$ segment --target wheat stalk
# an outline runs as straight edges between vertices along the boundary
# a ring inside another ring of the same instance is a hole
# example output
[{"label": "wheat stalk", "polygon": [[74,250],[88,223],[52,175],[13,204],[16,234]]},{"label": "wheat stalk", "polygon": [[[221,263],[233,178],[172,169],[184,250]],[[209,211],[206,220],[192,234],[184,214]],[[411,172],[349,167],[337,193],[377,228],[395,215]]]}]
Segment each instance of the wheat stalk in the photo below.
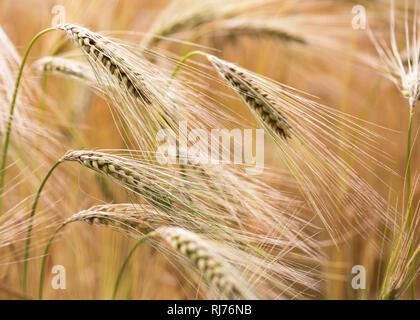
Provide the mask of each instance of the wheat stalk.
[{"label": "wheat stalk", "polygon": [[217,70],[233,88],[244,101],[246,104],[254,113],[260,119],[275,133],[284,139],[290,138],[292,130],[285,117],[280,111],[273,98],[238,68],[232,64],[227,63],[211,55],[206,55],[209,60]]},{"label": "wheat stalk", "polygon": [[146,234],[160,226],[167,225],[172,223],[171,218],[162,212],[157,211],[154,207],[147,205],[139,205],[131,203],[124,203],[120,204],[112,204],[98,205],[82,211],[73,215],[66,220],[63,224],[66,225],[69,223],[77,221],[82,221],[92,225],[108,227],[112,228],[133,237],[138,238],[138,234]]},{"label": "wheat stalk", "polygon": [[86,55],[100,86],[104,90],[120,117],[124,142],[129,146],[132,142],[129,138],[134,138],[137,143],[136,148],[143,150],[156,150],[155,132],[161,129],[175,129],[178,124],[175,118],[175,111],[183,101],[179,101],[179,92],[174,88],[167,88],[167,80],[158,68],[136,53],[101,35],[79,26],[71,24],[64,24],[56,27],[66,32],[82,50]]},{"label": "wheat stalk", "polygon": [[52,57],[44,57],[36,61],[32,66],[38,73],[47,74],[63,75],[67,77],[72,77],[90,82],[94,82],[95,78],[92,72],[90,67],[83,63],[78,62],[73,60],[63,58],[50,56]]},{"label": "wheat stalk", "polygon": [[267,19],[245,18],[238,18],[234,19],[229,19],[222,22],[211,30],[208,32],[212,33],[221,31],[226,36],[240,36],[244,35],[251,36],[272,38],[276,40],[303,45],[307,45],[308,43],[304,37],[295,35],[287,30],[281,22],[281,18],[277,19]]},{"label": "wheat stalk", "polygon": [[247,290],[243,280],[232,266],[227,263],[207,241],[193,233],[184,229],[176,227],[160,227],[154,233],[164,240],[175,250],[183,254],[203,273],[204,277],[208,284],[216,288],[228,299],[243,299],[256,298],[253,294]]},{"label": "wheat stalk", "polygon": [[[157,19],[149,31],[149,35],[142,40],[142,45],[147,48],[155,46],[163,39],[180,32],[188,30],[193,30],[202,25],[220,19],[229,18],[235,16],[244,11],[261,7],[273,0],[270,0],[220,0],[207,0],[193,1],[189,0],[185,1],[176,0],[171,2]],[[180,6],[185,9],[180,12],[179,10]]]},{"label": "wheat stalk", "polygon": [[154,177],[144,172],[141,174],[125,161],[114,156],[94,151],[73,151],[66,154],[63,159],[65,161],[75,161],[88,168],[109,176],[115,179],[130,190],[143,196],[147,200],[160,207],[166,208],[167,209],[172,207],[172,203],[175,199],[170,197],[170,193],[165,193],[163,187],[153,188],[153,183]]},{"label": "wheat stalk", "polygon": [[57,28],[64,31],[79,45],[83,52],[100,65],[106,69],[109,73],[115,77],[122,87],[126,88],[129,92],[143,103],[150,104],[149,94],[144,87],[143,80],[140,74],[132,69],[124,60],[123,58],[110,50],[108,46],[110,41],[104,37],[85,28],[72,24],[64,24],[57,26]]}]

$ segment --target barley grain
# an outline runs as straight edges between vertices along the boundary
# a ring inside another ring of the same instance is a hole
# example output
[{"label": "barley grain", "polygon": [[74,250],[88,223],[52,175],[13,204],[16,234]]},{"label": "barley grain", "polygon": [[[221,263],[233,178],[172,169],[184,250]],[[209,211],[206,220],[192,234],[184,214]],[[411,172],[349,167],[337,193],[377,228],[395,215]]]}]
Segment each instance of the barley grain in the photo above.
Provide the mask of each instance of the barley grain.
[{"label": "barley grain", "polygon": [[176,227],[160,227],[155,231],[156,235],[163,239],[175,250],[183,254],[202,272],[204,277],[208,284],[216,288],[228,299],[243,299],[250,298],[250,294],[246,288],[242,278],[237,274],[236,270],[225,261],[205,240],[193,233],[184,229]]},{"label": "barley grain", "polygon": [[226,62],[211,55],[206,55],[209,60],[217,70],[245,102],[248,107],[274,132],[281,137],[286,140],[291,137],[291,128],[284,116],[280,111],[275,102],[267,92],[250,78],[245,75],[241,70],[232,64]]},{"label": "barley grain", "polygon": [[134,169],[131,165],[119,158],[99,152],[91,151],[74,151],[67,153],[63,160],[66,161],[75,161],[86,167],[102,174],[105,174],[113,178],[130,190],[143,196],[147,200],[160,207],[171,208],[173,199],[167,193],[163,193],[163,189],[157,190],[151,183],[154,179],[154,177],[144,172],[140,173]]},{"label": "barley grain", "polygon": [[147,90],[144,86],[142,76],[131,68],[118,53],[109,49],[108,45],[111,41],[104,37],[85,28],[71,24],[63,24],[56,27],[66,32],[92,60],[96,62],[108,71],[119,82],[120,86],[125,88],[138,100],[147,104],[151,103]]},{"label": "barley grain", "polygon": [[124,203],[120,204],[107,204],[94,206],[86,210],[81,211],[68,218],[63,224],[65,225],[72,222],[78,221],[82,221],[92,225],[110,227],[131,236],[138,237],[138,233],[145,234],[163,225],[167,225],[171,223],[171,219],[167,215],[153,207],[148,205],[138,205],[130,203]]},{"label": "barley grain", "polygon": [[62,75],[88,81],[93,83],[95,79],[90,67],[85,64],[75,61],[68,59],[56,57],[45,57],[38,60],[34,63],[33,68],[40,73],[44,73]]},{"label": "barley grain", "polygon": [[227,20],[215,29],[216,32],[221,31],[228,36],[235,36],[242,35],[262,37],[267,37],[275,39],[281,41],[299,44],[303,45],[307,45],[308,43],[303,37],[294,35],[290,32],[289,32],[284,28],[282,26],[277,19],[272,21],[265,19],[248,19],[239,18]]}]

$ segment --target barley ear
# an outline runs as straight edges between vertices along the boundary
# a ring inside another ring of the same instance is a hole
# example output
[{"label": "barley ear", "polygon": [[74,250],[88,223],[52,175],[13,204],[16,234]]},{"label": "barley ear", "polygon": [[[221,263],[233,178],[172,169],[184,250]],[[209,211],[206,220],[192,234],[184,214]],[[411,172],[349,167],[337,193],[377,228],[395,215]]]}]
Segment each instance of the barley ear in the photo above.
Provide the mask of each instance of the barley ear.
[{"label": "barley ear", "polygon": [[155,231],[156,235],[164,240],[176,251],[186,256],[196,268],[202,272],[205,280],[209,286],[215,288],[227,299],[247,299],[255,297],[249,290],[243,280],[234,268],[225,261],[205,240],[193,233],[184,229],[176,227],[160,227]]},{"label": "barley ear", "polygon": [[238,68],[232,64],[223,61],[211,55],[207,55],[208,59],[225,80],[235,91],[253,113],[256,118],[271,132],[286,140],[292,137],[292,129],[285,117],[279,110],[273,108],[274,103],[272,102],[268,93],[258,86]]}]

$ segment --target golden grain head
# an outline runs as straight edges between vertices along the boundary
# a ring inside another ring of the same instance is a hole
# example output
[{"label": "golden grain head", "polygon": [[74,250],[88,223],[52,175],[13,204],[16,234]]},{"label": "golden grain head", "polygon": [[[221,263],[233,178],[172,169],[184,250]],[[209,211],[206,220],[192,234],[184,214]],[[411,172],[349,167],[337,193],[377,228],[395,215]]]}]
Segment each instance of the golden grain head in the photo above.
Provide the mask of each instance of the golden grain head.
[{"label": "golden grain head", "polygon": [[182,228],[174,227],[161,227],[155,231],[156,235],[162,238],[173,248],[189,258],[192,263],[201,271],[208,283],[218,289],[222,294],[222,296],[228,299],[242,299],[249,298],[249,293],[244,287],[243,279],[239,275],[232,266],[228,265],[206,241],[195,234]]},{"label": "golden grain head", "polygon": [[233,65],[211,55],[207,55],[207,57],[217,70],[245,102],[248,107],[265,123],[278,135],[285,140],[291,137],[291,128],[284,116],[278,109],[274,109],[275,103],[268,93],[266,92],[249,78],[238,68]]}]

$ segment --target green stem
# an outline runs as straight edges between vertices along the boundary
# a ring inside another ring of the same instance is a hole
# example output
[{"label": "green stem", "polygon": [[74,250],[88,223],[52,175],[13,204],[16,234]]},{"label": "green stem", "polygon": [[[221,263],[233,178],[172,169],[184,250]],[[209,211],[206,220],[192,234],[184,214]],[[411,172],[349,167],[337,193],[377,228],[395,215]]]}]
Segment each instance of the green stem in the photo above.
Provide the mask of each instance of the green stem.
[{"label": "green stem", "polygon": [[130,251],[124,261],[120,269],[115,283],[113,292],[112,296],[112,300],[115,300],[117,292],[122,276],[123,273],[130,259],[137,247],[149,238],[154,235],[154,232],[150,232],[137,241],[136,243]]},{"label": "green stem", "polygon": [[39,299],[42,300],[43,292],[43,287],[44,277],[45,273],[44,273],[46,262],[47,257],[48,255],[49,249],[53,241],[58,233],[65,225],[66,224],[63,224],[56,228],[56,229],[53,234],[50,238],[45,249],[44,254],[42,260],[41,270],[40,273],[39,292]]},{"label": "green stem", "polygon": [[[408,129],[407,148],[406,168],[407,180],[407,206],[408,220],[407,218],[408,223],[409,235],[411,238],[413,230],[413,214],[411,200],[412,195],[411,194],[411,162],[412,144],[411,146],[412,129],[414,114],[414,106],[410,106],[409,123]],[[411,299],[415,301],[415,283],[414,280],[411,284]],[[410,256],[412,256],[414,252],[414,243],[412,242],[410,246]]]},{"label": "green stem", "polygon": [[185,63],[189,58],[195,55],[201,55],[206,56],[206,53],[205,53],[201,51],[193,51],[187,54],[178,61],[172,74],[171,73],[171,78],[175,78],[176,75],[179,70]]},{"label": "green stem", "polygon": [[27,48],[24,54],[18,73],[12,98],[7,126],[5,138],[3,146],[2,161],[1,165],[0,182],[0,212],[1,214],[3,195],[3,191],[5,178],[7,157],[8,150],[13,119],[14,110],[15,108],[18,90],[19,88],[24,66],[28,57],[30,51],[37,39],[43,35],[48,32],[57,29],[54,27],[43,30],[39,33],[32,39]]},{"label": "green stem", "polygon": [[39,188],[35,197],[33,205],[31,210],[29,223],[27,233],[27,237],[25,247],[24,259],[23,282],[23,290],[24,294],[26,294],[27,286],[27,276],[28,266],[29,250],[30,246],[32,229],[34,216],[39,199],[42,191],[48,179],[51,175],[56,167],[61,163],[63,162],[63,159],[59,159],[49,171],[42,182]]}]

